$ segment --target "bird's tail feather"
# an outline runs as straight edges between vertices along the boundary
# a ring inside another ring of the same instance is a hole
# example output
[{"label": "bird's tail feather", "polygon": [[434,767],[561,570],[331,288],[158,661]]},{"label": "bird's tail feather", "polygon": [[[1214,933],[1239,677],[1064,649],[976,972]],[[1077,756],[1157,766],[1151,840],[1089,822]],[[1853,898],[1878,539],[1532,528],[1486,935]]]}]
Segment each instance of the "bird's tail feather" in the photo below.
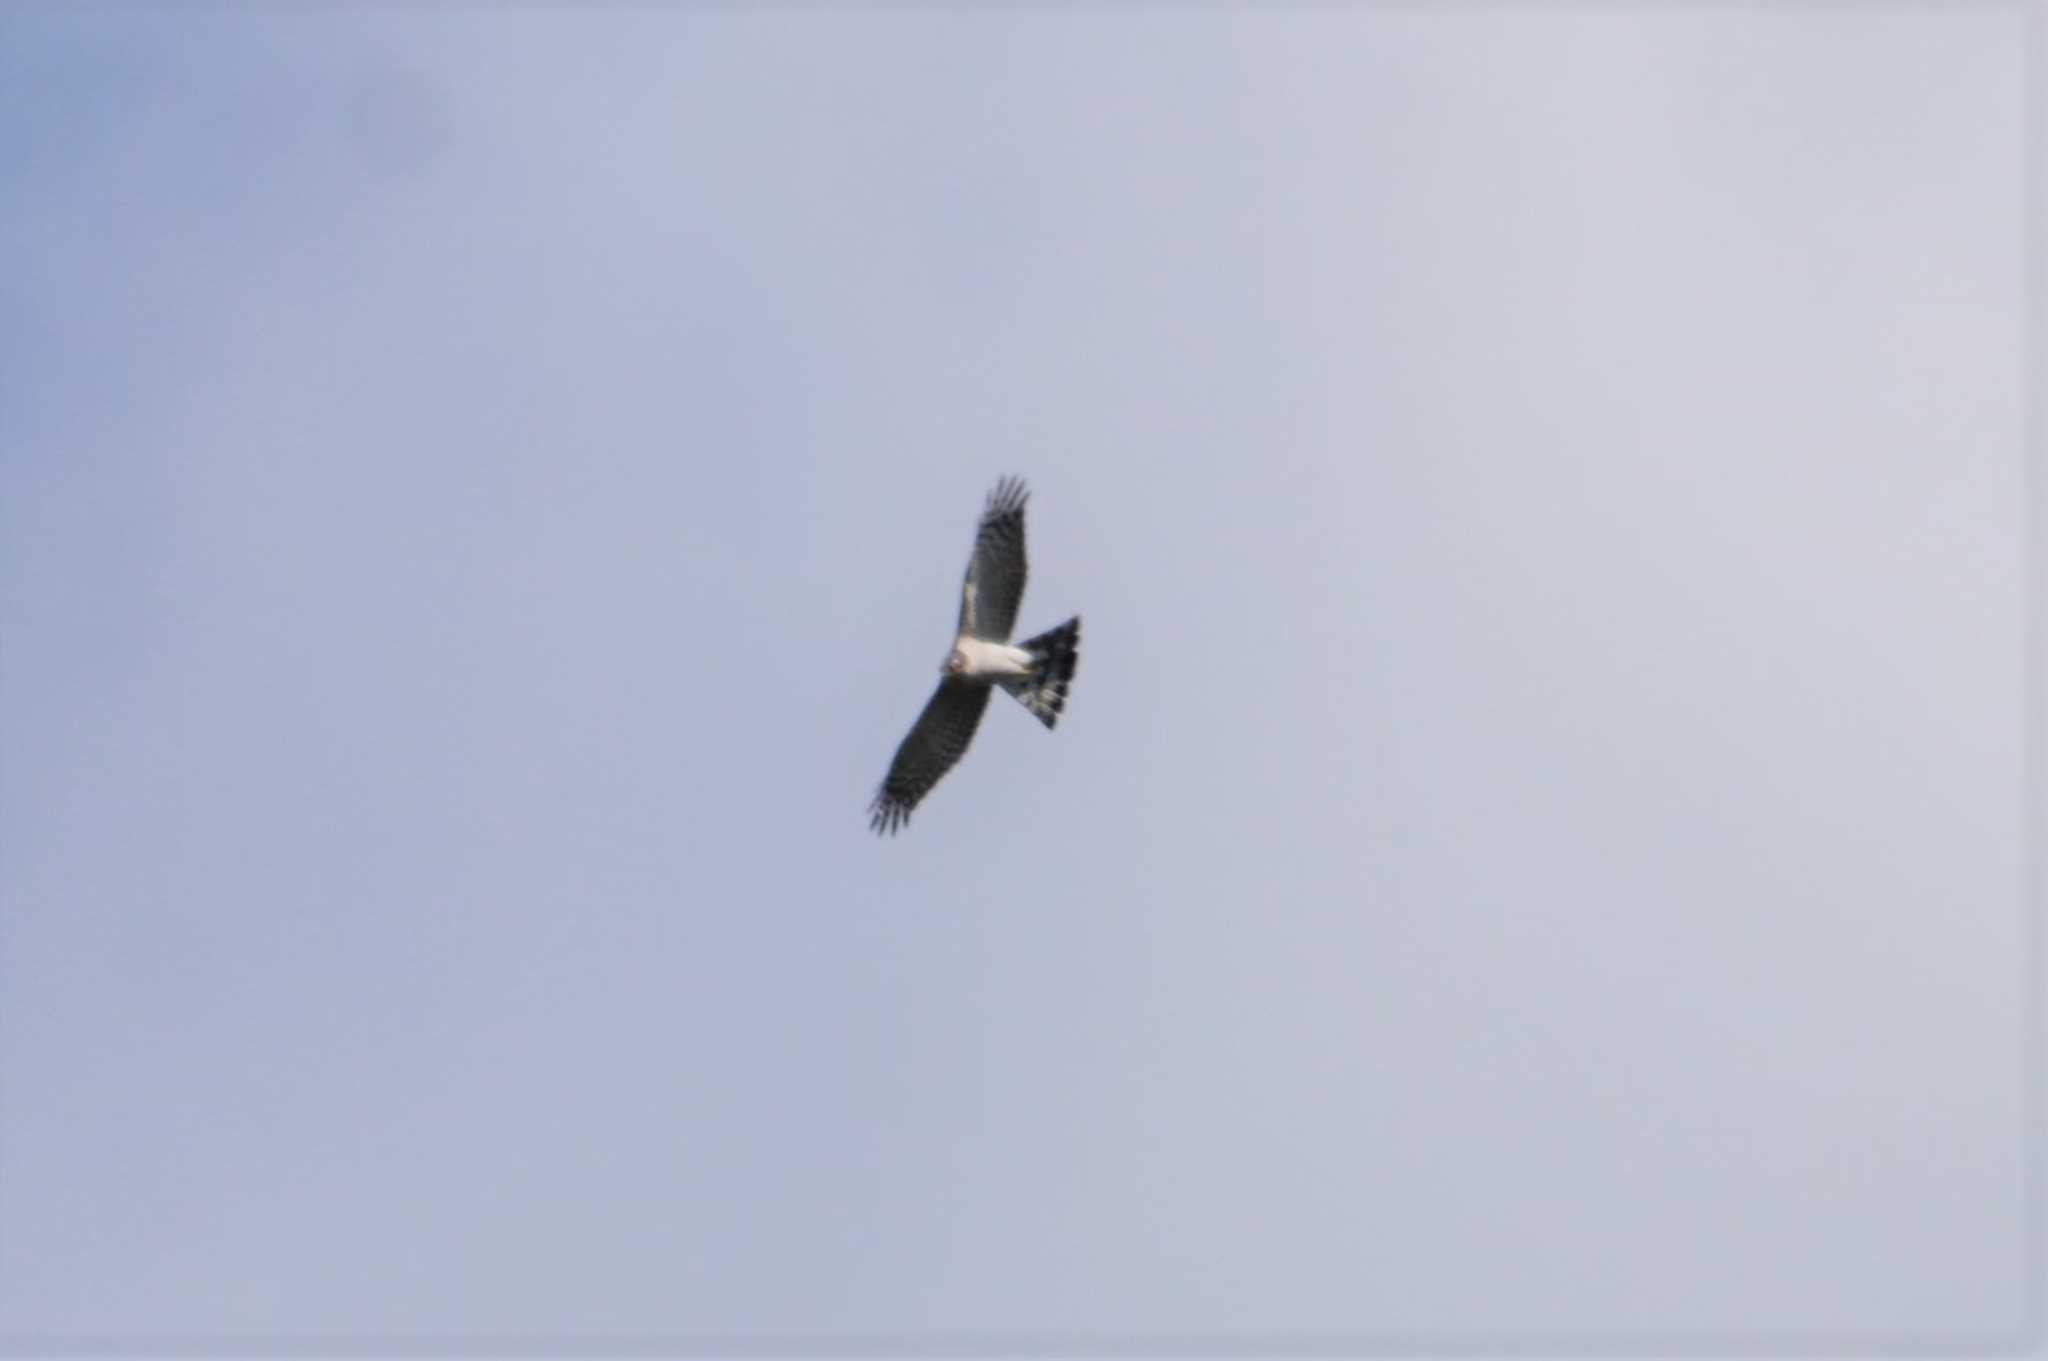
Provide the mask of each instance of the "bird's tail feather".
[{"label": "bird's tail feather", "polygon": [[1049,728],[1054,727],[1064,707],[1077,662],[1080,621],[1078,616],[1019,645],[1032,655],[1034,668],[1030,676],[1006,682],[1004,687]]}]

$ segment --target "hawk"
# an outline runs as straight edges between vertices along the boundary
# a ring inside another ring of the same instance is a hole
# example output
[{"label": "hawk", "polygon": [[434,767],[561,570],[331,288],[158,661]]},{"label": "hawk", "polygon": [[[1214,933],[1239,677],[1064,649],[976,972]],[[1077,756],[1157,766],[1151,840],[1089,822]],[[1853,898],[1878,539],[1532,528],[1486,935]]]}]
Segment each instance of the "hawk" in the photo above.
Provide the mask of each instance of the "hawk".
[{"label": "hawk", "polygon": [[942,667],[940,684],[900,746],[870,809],[873,831],[893,834],[908,822],[911,812],[967,750],[984,712],[993,686],[1000,685],[1051,730],[1062,712],[1076,665],[1080,619],[1076,617],[1017,646],[1009,643],[1027,577],[1024,512],[1028,494],[1021,480],[1005,477],[988,496],[963,584],[957,635]]}]

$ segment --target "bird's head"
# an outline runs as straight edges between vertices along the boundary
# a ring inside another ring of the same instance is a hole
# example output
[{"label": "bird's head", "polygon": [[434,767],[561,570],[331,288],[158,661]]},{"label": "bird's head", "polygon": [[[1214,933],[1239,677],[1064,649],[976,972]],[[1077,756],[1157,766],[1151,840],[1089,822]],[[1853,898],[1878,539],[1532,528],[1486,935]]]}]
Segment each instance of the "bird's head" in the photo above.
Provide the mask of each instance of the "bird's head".
[{"label": "bird's head", "polygon": [[957,676],[963,674],[967,667],[967,659],[965,653],[961,649],[955,648],[949,654],[942,667],[942,673],[951,676]]}]

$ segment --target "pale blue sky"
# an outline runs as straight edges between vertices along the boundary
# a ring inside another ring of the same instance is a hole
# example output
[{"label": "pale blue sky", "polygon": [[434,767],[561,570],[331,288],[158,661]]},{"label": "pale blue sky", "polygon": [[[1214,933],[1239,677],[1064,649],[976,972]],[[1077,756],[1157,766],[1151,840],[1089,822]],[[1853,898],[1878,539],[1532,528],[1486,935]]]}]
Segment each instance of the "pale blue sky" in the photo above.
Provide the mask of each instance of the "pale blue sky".
[{"label": "pale blue sky", "polygon": [[[2023,7],[1600,7],[1018,9],[1010,12],[10,12],[0,20],[0,998],[0,1333],[710,1334],[2005,1339],[2025,1322],[2023,657],[2027,640]],[[1052,735],[999,697],[969,757],[894,842],[869,835],[863,809],[942,659],[974,513],[1000,473],[1034,486],[1025,629],[1087,621],[1069,719]]]}]

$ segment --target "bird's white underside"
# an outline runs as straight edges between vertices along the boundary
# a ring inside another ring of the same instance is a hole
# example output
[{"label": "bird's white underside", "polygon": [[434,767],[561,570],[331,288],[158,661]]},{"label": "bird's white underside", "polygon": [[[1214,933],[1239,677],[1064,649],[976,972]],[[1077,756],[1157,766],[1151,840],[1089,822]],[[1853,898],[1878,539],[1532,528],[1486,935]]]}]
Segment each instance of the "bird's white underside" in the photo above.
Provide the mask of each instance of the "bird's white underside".
[{"label": "bird's white underside", "polygon": [[955,641],[953,652],[960,654],[966,665],[956,674],[962,679],[983,679],[991,681],[1007,678],[1028,676],[1033,673],[1034,663],[1030,653],[1023,648],[962,635]]}]

